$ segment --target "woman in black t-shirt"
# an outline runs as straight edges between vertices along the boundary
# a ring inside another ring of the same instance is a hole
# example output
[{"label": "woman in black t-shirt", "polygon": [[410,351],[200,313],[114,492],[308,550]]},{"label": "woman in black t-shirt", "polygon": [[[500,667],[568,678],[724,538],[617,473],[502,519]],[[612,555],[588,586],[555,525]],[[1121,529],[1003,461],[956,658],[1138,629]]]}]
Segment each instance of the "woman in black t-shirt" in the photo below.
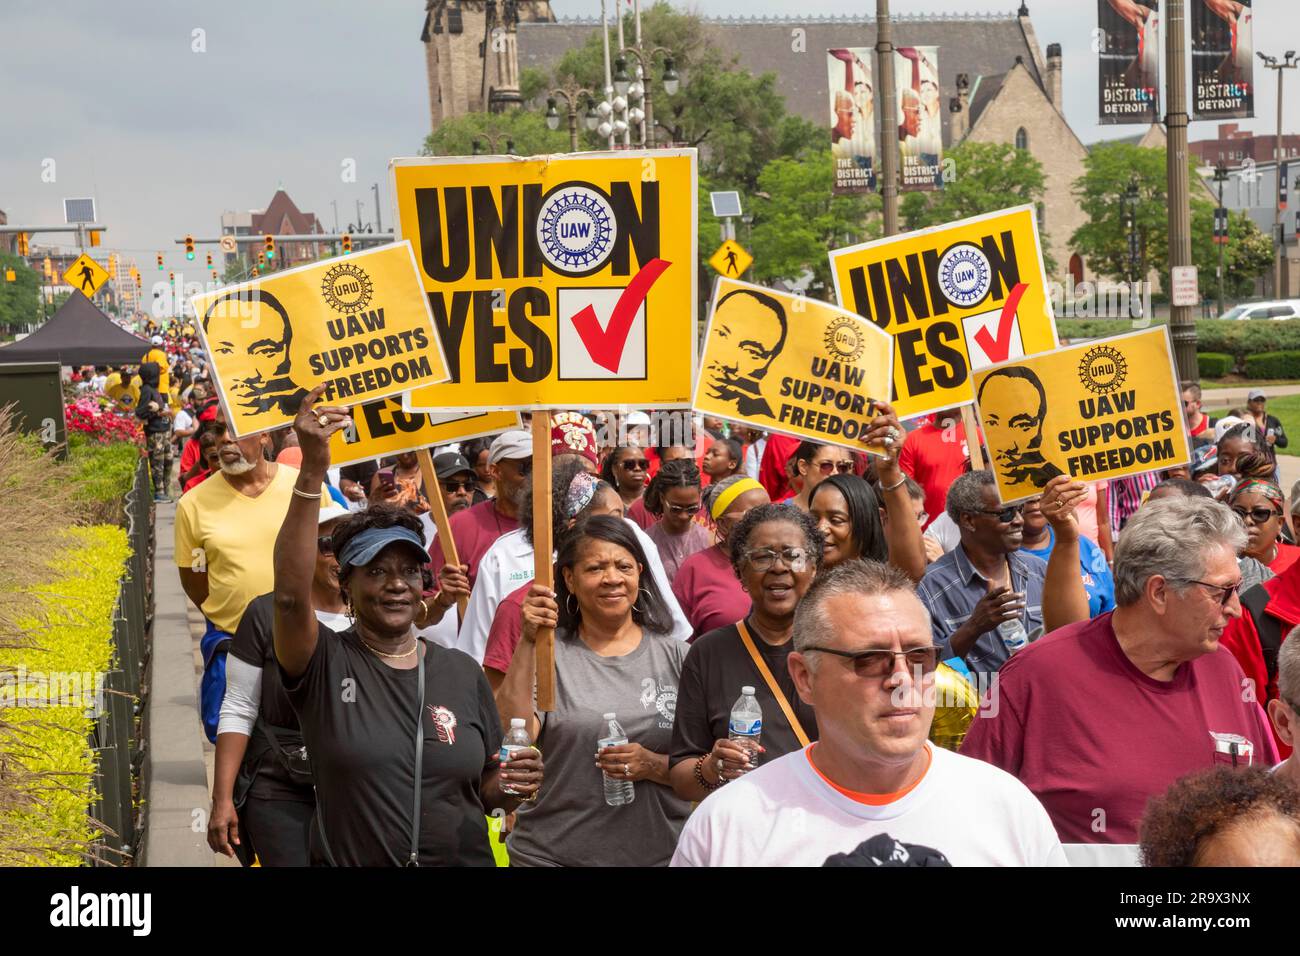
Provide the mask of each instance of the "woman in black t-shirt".
[{"label": "woman in black t-shirt", "polygon": [[377,506],[343,520],[332,535],[341,589],[355,626],[324,640],[309,601],[319,493],[329,462],[329,437],[348,424],[348,409],[314,405],[324,390],[320,386],[304,399],[294,423],[304,459],[275,548],[274,647],[286,691],[299,719],[316,781],[317,809],[311,852],[312,863],[347,866],[418,865],[493,865],[485,814],[512,811],[542,784],[542,760],[536,749],[521,750],[505,763],[497,759],[502,734],[491,689],[477,663],[463,653],[419,640],[412,628],[417,616],[427,616],[421,600],[428,558],[419,519],[404,510]]},{"label": "woman in black t-shirt", "polygon": [[[801,701],[787,669],[795,611],[822,564],[824,538],[811,515],[795,507],[767,504],[752,509],[729,536],[733,568],[753,601],[751,613],[743,621],[709,632],[694,642],[683,663],[669,760],[672,786],[680,798],[697,801],[749,769],[749,753],[742,744],[727,739],[730,713],[744,686],[753,686],[763,715],[762,760],[770,760],[795,750],[818,737],[813,709]],[[773,679],[800,727],[796,731],[769,685],[767,675]],[[762,660],[768,675],[754,662],[754,653]]]}]

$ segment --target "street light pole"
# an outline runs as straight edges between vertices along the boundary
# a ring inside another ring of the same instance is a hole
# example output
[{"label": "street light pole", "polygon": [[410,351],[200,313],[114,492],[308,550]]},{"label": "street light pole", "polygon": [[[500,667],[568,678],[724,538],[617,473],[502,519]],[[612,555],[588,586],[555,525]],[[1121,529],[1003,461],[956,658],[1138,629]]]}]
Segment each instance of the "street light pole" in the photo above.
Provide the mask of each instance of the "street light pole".
[{"label": "street light pole", "polygon": [[1276,71],[1278,84],[1277,99],[1277,125],[1275,147],[1275,171],[1277,182],[1277,192],[1274,198],[1275,211],[1274,238],[1277,248],[1274,266],[1274,299],[1283,297],[1282,285],[1285,250],[1283,224],[1283,212],[1281,204],[1282,186],[1283,134],[1283,70],[1296,68],[1300,63],[1296,58],[1296,51],[1292,50],[1286,52],[1282,61],[1262,53],[1256,53],[1268,68]]},{"label": "street light pole", "polygon": [[1217,317],[1223,316],[1225,311],[1224,293],[1225,271],[1224,260],[1228,234],[1228,220],[1223,200],[1224,184],[1228,178],[1228,170],[1221,160],[1216,166],[1213,177],[1218,187],[1218,209],[1216,209],[1216,227],[1222,219],[1222,236],[1218,235],[1218,229],[1216,229],[1216,241],[1218,245],[1218,268],[1217,285],[1218,307]]},{"label": "street light pole", "polygon": [[[1166,98],[1168,225],[1168,261],[1171,276],[1174,269],[1192,265],[1190,225],[1190,196],[1188,146],[1188,116],[1186,108],[1185,0],[1168,0],[1166,44],[1167,84]],[[1171,305],[1169,324],[1179,378],[1184,381],[1196,381],[1199,377],[1196,355],[1196,332],[1192,306]]]},{"label": "street light pole", "polygon": [[876,0],[878,82],[880,127],[881,159],[881,190],[883,213],[883,234],[887,237],[898,233],[898,125],[895,87],[894,52],[888,0]]}]

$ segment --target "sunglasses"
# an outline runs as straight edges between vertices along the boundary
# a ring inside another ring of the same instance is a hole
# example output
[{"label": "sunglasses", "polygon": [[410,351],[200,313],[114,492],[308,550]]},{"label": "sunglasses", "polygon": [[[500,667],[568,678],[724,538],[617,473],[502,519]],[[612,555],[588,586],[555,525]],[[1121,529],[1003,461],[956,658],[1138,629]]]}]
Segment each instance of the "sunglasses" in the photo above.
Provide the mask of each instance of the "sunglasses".
[{"label": "sunglasses", "polygon": [[878,678],[885,677],[892,673],[896,666],[895,662],[898,657],[904,657],[910,670],[919,668],[923,675],[933,672],[937,666],[941,649],[937,646],[931,645],[898,652],[886,650],[868,650],[852,652],[823,647],[808,647],[804,652],[817,651],[832,654],[849,660],[857,676],[861,678]]},{"label": "sunglasses", "polygon": [[628,458],[623,460],[619,463],[622,468],[629,471],[636,470],[646,470],[649,464],[648,459],[643,458],[637,459]]},{"label": "sunglasses", "polygon": [[975,513],[996,517],[1002,523],[1011,523],[1017,515],[1023,513],[1024,504],[1008,505],[1000,510],[993,511],[985,510],[980,510]]},{"label": "sunglasses", "polygon": [[666,509],[676,515],[683,516],[695,516],[700,510],[703,504],[687,505],[666,504]]},{"label": "sunglasses", "polygon": [[807,550],[800,548],[784,548],[779,551],[768,549],[758,549],[747,552],[745,558],[753,569],[759,572],[765,572],[772,569],[779,558],[790,571],[797,573],[804,571],[809,565],[809,556]]},{"label": "sunglasses", "polygon": [[1261,525],[1274,518],[1281,517],[1282,512],[1262,506],[1258,506],[1250,509],[1246,509],[1242,507],[1235,507],[1231,509],[1243,523],[1249,518],[1255,525]]},{"label": "sunglasses", "polygon": [[474,482],[470,480],[462,481],[444,481],[440,483],[447,493],[452,494],[463,491],[470,492],[474,489]]},{"label": "sunglasses", "polygon": [[332,536],[328,535],[318,536],[317,543],[317,547],[320,554],[325,555],[332,555],[334,552],[332,541]]},{"label": "sunglasses", "polygon": [[854,464],[852,461],[840,461],[836,462],[826,460],[813,463],[813,465],[822,475],[827,476],[835,471],[841,474],[847,474],[853,472]]},{"label": "sunglasses", "polygon": [[1232,585],[1225,586],[1199,581],[1188,581],[1187,584],[1195,584],[1203,587],[1222,592],[1218,600],[1221,605],[1225,607],[1234,594],[1238,594],[1242,584],[1241,580]]}]

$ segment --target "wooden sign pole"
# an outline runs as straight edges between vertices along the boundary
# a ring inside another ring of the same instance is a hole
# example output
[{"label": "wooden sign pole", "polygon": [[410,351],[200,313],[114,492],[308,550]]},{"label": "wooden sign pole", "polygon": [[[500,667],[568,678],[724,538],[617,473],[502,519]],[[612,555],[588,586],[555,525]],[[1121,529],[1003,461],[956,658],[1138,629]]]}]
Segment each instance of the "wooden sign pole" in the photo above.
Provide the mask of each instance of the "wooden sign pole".
[{"label": "wooden sign pole", "polygon": [[[437,529],[437,535],[445,563],[459,567],[460,563],[454,539],[450,529],[449,520],[429,450],[427,448],[416,451],[430,508],[430,513]],[[461,597],[457,603],[459,617],[463,619],[468,603],[467,598]]]},{"label": "wooden sign pole", "polygon": [[[552,508],[551,504],[552,458],[550,452],[551,431],[550,414],[545,411],[534,411],[532,418],[532,470],[533,530],[535,583],[554,589]],[[536,655],[536,689],[537,709],[543,713],[555,709],[554,629],[538,630],[535,641]]]},{"label": "wooden sign pole", "polygon": [[971,461],[972,470],[984,470],[986,466],[982,444],[980,440],[977,422],[972,405],[966,405],[961,407],[961,415]]}]

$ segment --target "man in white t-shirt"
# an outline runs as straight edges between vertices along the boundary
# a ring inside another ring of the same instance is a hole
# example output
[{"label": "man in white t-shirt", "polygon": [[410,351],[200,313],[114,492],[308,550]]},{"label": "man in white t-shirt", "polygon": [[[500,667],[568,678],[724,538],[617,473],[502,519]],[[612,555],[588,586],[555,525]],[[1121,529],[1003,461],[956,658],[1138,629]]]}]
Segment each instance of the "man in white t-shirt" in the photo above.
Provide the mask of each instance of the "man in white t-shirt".
[{"label": "man in white t-shirt", "polygon": [[687,822],[671,864],[677,866],[821,866],[832,854],[849,853],[873,836],[884,832],[899,842],[940,852],[952,865],[1069,865],[1048,815],[1030,791],[1011,775],[927,742],[935,707],[934,670],[937,660],[927,612],[909,579],[889,565],[853,560],[819,575],[796,612],[789,668],[801,698],[816,709],[819,741],[759,767],[707,797]]}]

